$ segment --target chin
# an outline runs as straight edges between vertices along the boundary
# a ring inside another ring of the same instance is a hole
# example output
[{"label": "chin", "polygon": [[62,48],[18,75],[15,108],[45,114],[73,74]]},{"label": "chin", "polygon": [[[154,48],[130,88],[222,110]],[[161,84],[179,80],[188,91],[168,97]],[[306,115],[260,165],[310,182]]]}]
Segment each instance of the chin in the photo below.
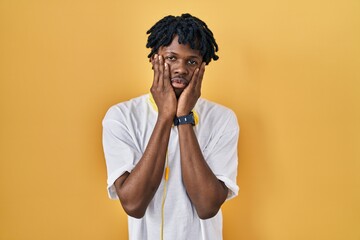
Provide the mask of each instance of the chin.
[{"label": "chin", "polygon": [[175,94],[178,99],[183,91],[183,89],[178,89],[174,88]]}]

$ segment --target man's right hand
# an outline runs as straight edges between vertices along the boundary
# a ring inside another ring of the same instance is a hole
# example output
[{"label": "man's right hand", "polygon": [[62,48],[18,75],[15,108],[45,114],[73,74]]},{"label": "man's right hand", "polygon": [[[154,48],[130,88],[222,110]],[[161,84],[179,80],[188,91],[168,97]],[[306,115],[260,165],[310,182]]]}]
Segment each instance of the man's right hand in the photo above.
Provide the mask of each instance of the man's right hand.
[{"label": "man's right hand", "polygon": [[152,59],[154,74],[154,78],[152,86],[150,90],[158,109],[158,118],[144,152],[141,158],[131,172],[126,172],[117,179],[114,184],[116,189],[117,194],[124,209],[128,215],[137,218],[143,217],[149,204],[153,198],[162,180],[165,166],[167,148],[169,143],[171,128],[176,111],[177,105],[177,101],[174,90],[170,84],[169,75],[169,67],[165,65],[162,57],[155,55]]},{"label": "man's right hand", "polygon": [[173,88],[170,82],[170,73],[169,66],[165,63],[163,58],[161,55],[155,54],[151,60],[153,67],[154,72],[154,76],[153,83],[150,89],[152,95],[158,108],[159,118],[163,118],[166,120],[170,120],[172,121],[176,114],[177,108],[177,101],[175,93]]}]

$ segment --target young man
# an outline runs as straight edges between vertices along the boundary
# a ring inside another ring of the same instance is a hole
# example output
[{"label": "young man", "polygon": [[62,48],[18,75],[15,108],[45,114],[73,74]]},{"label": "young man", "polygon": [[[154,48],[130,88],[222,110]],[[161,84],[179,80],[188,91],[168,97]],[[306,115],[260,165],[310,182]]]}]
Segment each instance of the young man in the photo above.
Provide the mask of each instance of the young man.
[{"label": "young man", "polygon": [[224,201],[237,195],[238,187],[236,183],[237,167],[237,145],[239,130],[235,114],[227,108],[200,98],[201,86],[206,65],[212,60],[218,60],[216,53],[218,48],[212,33],[205,23],[199,19],[188,14],[184,14],[178,17],[167,16],[155,24],[146,34],[149,34],[147,47],[152,49],[149,56],[153,69],[154,75],[150,93],[116,105],[110,108],[103,121],[103,143],[108,173],[108,190],[110,198],[119,199],[125,211],[129,216],[129,238],[133,240],[159,239],[180,240],[222,239],[222,217],[220,208]]}]

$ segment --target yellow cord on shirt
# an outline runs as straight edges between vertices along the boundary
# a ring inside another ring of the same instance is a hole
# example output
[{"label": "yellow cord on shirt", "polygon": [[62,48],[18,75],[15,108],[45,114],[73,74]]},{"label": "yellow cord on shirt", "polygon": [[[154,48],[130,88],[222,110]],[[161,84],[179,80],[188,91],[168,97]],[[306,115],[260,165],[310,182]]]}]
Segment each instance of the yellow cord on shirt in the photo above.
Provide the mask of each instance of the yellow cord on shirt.
[{"label": "yellow cord on shirt", "polygon": [[166,164],[164,178],[165,179],[164,186],[162,201],[161,212],[161,227],[160,231],[161,235],[161,240],[163,240],[164,230],[164,207],[166,196],[166,192],[167,182],[169,177],[170,169],[168,165],[168,153],[166,153]]}]

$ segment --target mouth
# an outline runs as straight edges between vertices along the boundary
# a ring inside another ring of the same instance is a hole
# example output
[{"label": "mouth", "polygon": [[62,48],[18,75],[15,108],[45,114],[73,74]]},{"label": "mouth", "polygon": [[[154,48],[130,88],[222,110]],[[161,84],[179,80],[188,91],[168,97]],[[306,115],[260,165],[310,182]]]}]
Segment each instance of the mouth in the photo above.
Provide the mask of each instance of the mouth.
[{"label": "mouth", "polygon": [[180,77],[174,77],[172,78],[171,79],[171,83],[174,88],[185,88],[189,83],[189,81],[184,78]]}]

